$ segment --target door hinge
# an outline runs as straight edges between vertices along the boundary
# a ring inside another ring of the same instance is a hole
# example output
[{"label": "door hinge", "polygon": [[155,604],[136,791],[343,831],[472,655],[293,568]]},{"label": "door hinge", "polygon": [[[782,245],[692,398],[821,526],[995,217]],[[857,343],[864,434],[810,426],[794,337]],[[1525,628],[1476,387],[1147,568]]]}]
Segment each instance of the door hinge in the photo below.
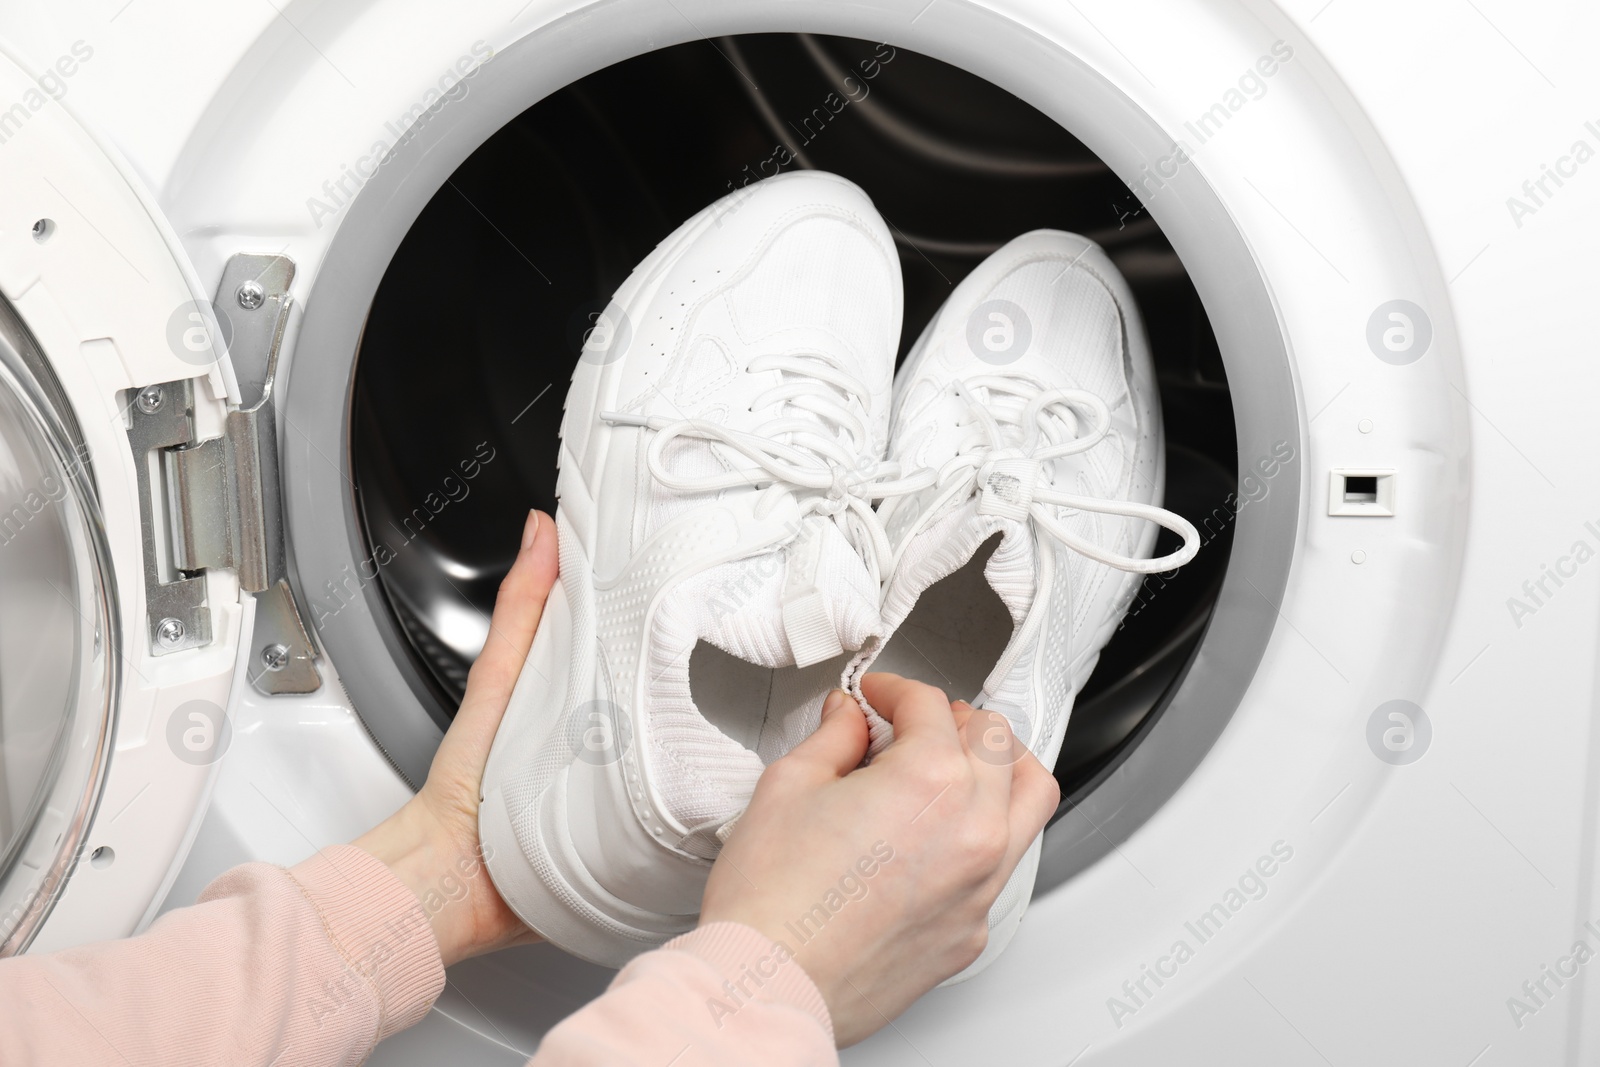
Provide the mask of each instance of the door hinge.
[{"label": "door hinge", "polygon": [[154,384],[132,392],[128,433],[139,481],[150,648],[157,656],[211,643],[211,617],[205,603],[204,571],[215,568],[236,570],[241,589],[256,595],[257,604],[253,646],[246,658],[251,682],[264,693],[306,693],[321,687],[315,651],[288,582],[273,391],[278,356],[289,313],[294,262],[283,256],[238,254],[228,260],[213,308],[216,320],[212,333],[226,345],[241,395],[241,404],[227,411],[221,436],[195,441],[193,379]]}]

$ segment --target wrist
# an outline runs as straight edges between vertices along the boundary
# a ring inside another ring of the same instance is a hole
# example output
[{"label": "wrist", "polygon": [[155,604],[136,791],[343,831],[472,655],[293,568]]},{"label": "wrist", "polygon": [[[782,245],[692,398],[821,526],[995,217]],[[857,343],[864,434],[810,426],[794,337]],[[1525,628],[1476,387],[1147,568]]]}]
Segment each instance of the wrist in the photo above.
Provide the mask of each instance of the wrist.
[{"label": "wrist", "polygon": [[470,901],[470,880],[483,875],[482,862],[474,849],[463,853],[419,801],[415,798],[390,817],[352,843],[385,864],[392,874],[414,894],[427,918],[445,967],[476,953],[474,934],[475,924]]},{"label": "wrist", "polygon": [[770,908],[747,908],[738,906],[742,902],[730,902],[730,906],[716,906],[703,910],[694,936],[710,929],[736,927],[758,935],[762,940],[781,947],[787,968],[797,971],[805,977],[807,986],[818,993],[826,1009],[830,1012],[838,1001],[838,991],[833,987],[838,984],[833,960],[818,943],[824,939],[776,918]]},{"label": "wrist", "polygon": [[725,920],[702,920],[695,930],[669,941],[663,948],[691,953],[709,964],[727,979],[723,996],[713,998],[708,1007],[717,1018],[735,1013],[744,1002],[756,998],[798,1008],[816,1020],[832,1043],[834,1036],[829,1000],[813,978],[798,961],[791,947],[792,938],[776,937],[744,922]]}]

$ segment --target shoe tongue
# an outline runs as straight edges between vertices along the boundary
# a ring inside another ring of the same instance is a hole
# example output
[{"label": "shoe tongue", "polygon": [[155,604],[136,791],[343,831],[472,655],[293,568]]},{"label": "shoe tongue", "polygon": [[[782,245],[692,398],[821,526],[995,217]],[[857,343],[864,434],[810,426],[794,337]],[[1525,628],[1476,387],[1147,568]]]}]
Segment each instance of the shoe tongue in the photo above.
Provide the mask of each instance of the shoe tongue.
[{"label": "shoe tongue", "polygon": [[803,518],[798,534],[788,543],[759,554],[713,566],[683,584],[680,590],[688,603],[695,603],[696,637],[746,661],[768,667],[809,666],[865,644],[879,629],[877,586],[860,557],[836,523],[819,515]]}]

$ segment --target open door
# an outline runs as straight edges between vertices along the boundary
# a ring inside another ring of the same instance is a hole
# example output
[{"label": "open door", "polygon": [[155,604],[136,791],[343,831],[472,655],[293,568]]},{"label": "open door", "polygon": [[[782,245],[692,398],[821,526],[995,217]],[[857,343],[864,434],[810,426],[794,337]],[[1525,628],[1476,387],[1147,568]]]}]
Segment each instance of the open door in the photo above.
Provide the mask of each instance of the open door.
[{"label": "open door", "polygon": [[217,766],[233,742],[229,712],[235,687],[253,682],[270,691],[312,691],[320,684],[313,653],[286,591],[271,375],[287,317],[293,264],[278,255],[236,256],[223,269],[217,304],[209,300],[160,212],[128,169],[15,63],[0,57],[0,99],[20,102],[0,116],[0,775],[0,955],[129,934],[152,917],[193,839]]}]

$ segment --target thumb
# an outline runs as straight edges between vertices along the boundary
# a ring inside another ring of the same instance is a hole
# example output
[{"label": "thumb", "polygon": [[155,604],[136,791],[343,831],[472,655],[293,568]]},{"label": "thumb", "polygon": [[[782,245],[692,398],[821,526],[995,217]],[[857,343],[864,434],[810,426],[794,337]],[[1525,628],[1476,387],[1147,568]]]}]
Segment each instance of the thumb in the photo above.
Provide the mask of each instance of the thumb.
[{"label": "thumb", "polygon": [[484,705],[502,711],[520,675],[531,646],[549,594],[558,576],[557,538],[554,521],[539,511],[531,511],[526,521],[521,546],[498,591],[483,650],[472,665],[462,709],[457,718],[474,710],[467,705]]},{"label": "thumb", "polygon": [[869,739],[865,716],[855,699],[843,689],[833,689],[823,703],[821,722],[816,731],[796,746],[783,759],[806,765],[821,774],[837,778],[842,777],[859,766],[866,753]]},{"label": "thumb", "polygon": [[462,703],[441,745],[440,753],[459,753],[480,772],[530,650],[548,596],[557,578],[557,538],[553,520],[534,510],[526,521],[521,547],[499,589],[485,645],[471,669]]}]

